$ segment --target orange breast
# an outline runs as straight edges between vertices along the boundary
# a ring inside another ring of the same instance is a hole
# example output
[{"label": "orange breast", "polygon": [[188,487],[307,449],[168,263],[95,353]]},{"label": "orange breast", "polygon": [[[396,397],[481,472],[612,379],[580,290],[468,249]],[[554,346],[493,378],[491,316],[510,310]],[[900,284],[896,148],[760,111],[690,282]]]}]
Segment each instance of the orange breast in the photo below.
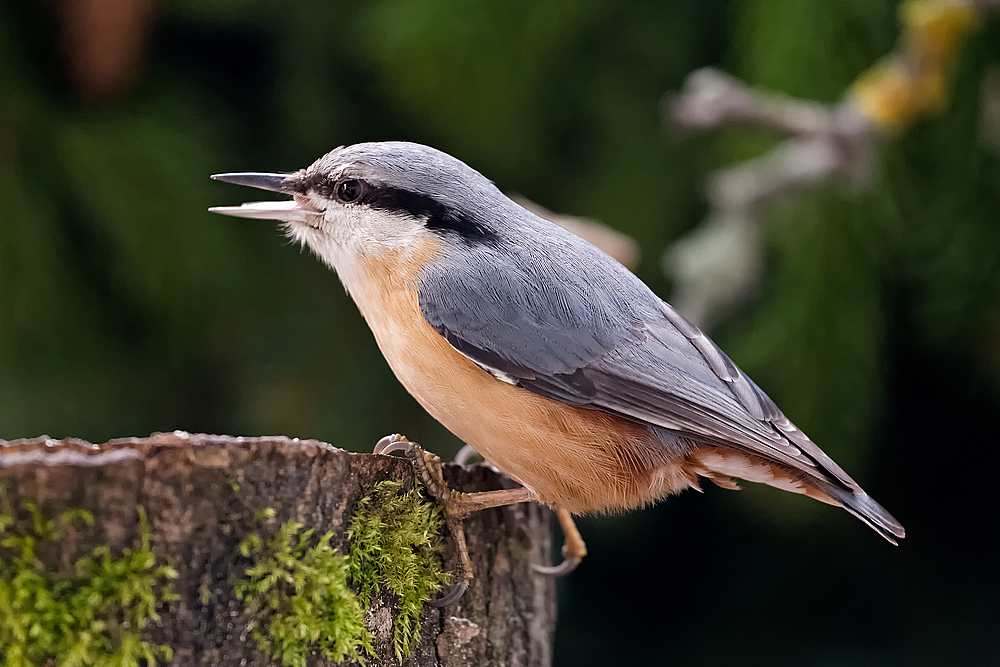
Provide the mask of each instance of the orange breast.
[{"label": "orange breast", "polygon": [[557,503],[571,512],[632,508],[696,484],[690,460],[667,458],[665,450],[644,427],[602,412],[568,406],[497,380],[455,350],[429,326],[420,311],[414,281],[420,270],[437,252],[433,239],[397,252],[391,259],[365,260],[358,265],[356,279],[345,282],[371,328],[382,351],[399,380],[431,415],[509,476],[531,489],[541,501]]}]

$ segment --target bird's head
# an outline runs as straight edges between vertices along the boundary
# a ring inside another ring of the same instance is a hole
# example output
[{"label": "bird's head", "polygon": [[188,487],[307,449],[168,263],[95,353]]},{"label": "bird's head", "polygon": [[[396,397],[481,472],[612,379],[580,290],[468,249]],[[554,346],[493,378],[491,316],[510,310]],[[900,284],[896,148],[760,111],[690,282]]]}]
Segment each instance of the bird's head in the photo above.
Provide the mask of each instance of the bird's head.
[{"label": "bird's head", "polygon": [[291,173],[240,172],[213,175],[214,179],[291,195],[291,200],[247,203],[240,206],[210,208],[214,212],[241,217],[283,221],[288,235],[312,249],[327,264],[340,273],[360,253],[372,254],[387,249],[402,249],[432,240],[450,245],[493,243],[499,239],[498,222],[511,217],[515,205],[486,178],[459,160],[430,147],[406,142],[365,143],[337,148],[304,169]]}]

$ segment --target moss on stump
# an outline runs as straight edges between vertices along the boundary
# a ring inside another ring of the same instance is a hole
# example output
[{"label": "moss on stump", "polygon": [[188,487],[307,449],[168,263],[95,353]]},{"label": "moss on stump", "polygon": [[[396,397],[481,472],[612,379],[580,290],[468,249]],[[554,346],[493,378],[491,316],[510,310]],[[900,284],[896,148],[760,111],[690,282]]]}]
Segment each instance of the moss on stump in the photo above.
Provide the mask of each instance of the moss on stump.
[{"label": "moss on stump", "polygon": [[[439,592],[458,563],[440,532],[439,510],[416,489],[408,462],[397,458],[350,453],[316,441],[175,434],[123,439],[96,446],[77,440],[0,441],[0,482],[4,489],[0,515],[0,615],[0,664],[9,665],[285,665],[293,667],[316,664],[435,665],[550,664],[555,614],[553,582],[530,574],[529,563],[549,560],[549,516],[543,507],[523,505],[483,512],[465,522],[477,576],[461,602],[440,611],[422,603]],[[501,488],[511,483],[485,468],[448,468],[449,483],[468,491]]]}]

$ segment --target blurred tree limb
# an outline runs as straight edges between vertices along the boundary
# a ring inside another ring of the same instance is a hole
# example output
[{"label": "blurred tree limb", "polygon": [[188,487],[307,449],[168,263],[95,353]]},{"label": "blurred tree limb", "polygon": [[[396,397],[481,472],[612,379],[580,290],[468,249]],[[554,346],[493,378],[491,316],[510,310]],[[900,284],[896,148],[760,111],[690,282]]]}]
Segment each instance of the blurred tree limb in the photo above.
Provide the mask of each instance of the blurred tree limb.
[{"label": "blurred tree limb", "polygon": [[111,101],[126,93],[136,82],[154,16],[153,0],[66,0],[61,3],[62,46],[70,79],[79,97],[86,103],[97,104]]},{"label": "blurred tree limb", "polygon": [[760,91],[710,67],[692,72],[680,94],[668,97],[664,112],[668,121],[685,130],[701,130],[734,124],[760,127],[784,137],[782,142],[767,154],[713,174],[706,189],[710,208],[707,220],[697,229],[668,248],[663,259],[664,270],[675,279],[674,305],[691,320],[707,329],[750,296],[759,282],[763,262],[760,235],[756,220],[766,206],[782,196],[839,175],[859,189],[868,183],[880,139],[903,132],[924,116],[944,111],[948,100],[950,77],[960,46],[981,23],[984,13],[1000,9],[998,0],[906,0],[899,9],[902,31],[896,50],[859,75],[839,102],[829,105]]}]

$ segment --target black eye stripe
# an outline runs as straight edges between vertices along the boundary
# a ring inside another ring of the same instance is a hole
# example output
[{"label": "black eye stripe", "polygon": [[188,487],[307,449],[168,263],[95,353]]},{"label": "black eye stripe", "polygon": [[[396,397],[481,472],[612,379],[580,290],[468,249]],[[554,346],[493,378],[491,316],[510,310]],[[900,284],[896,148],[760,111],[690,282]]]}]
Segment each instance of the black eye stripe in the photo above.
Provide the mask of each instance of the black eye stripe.
[{"label": "black eye stripe", "polygon": [[[374,184],[364,180],[347,178],[331,179],[326,174],[314,173],[301,179],[297,189],[304,194],[311,191],[326,199],[339,201],[349,205],[362,205],[387,212],[404,213],[423,220],[427,229],[440,233],[453,233],[470,243],[495,243],[498,238],[496,232],[483,222],[466,214],[457,208],[443,203],[431,196],[395,187]],[[349,181],[360,184],[360,194],[352,200],[344,200],[339,193],[340,186]]]},{"label": "black eye stripe", "polygon": [[465,215],[457,209],[447,205],[430,196],[402,189],[384,186],[380,187],[370,187],[368,192],[358,201],[373,208],[390,212],[402,212],[425,220],[425,226],[431,230],[444,233],[455,233],[468,242],[494,242],[497,238],[496,233],[487,226]]},{"label": "black eye stripe", "polygon": [[295,189],[302,194],[306,194],[310,192],[314,192],[323,198],[330,199],[334,198],[337,181],[332,180],[326,176],[321,174],[313,174],[300,179]]}]

